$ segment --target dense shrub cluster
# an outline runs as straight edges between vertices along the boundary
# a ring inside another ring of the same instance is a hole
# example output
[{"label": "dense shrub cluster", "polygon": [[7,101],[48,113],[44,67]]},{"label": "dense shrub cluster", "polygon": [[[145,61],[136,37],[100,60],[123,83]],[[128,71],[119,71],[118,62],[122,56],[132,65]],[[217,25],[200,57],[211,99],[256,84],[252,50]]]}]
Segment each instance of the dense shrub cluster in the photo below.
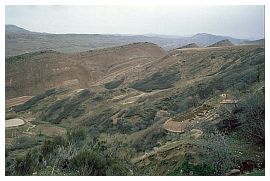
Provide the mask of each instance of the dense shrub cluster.
[{"label": "dense shrub cluster", "polygon": [[8,152],[6,155],[6,175],[33,175],[34,172],[38,175],[108,175],[131,175],[130,168],[131,164],[124,160],[115,156],[115,150],[112,150],[103,143],[96,139],[85,140],[86,135],[82,132],[83,128],[76,127],[68,132],[67,137],[57,137],[45,140],[41,146],[30,150],[24,156],[13,159],[9,157]]},{"label": "dense shrub cluster", "polygon": [[[106,109],[103,111],[96,114],[85,120],[85,125],[88,127],[96,129],[99,132],[113,133],[118,132],[125,134],[135,132],[140,130],[145,129],[153,123],[155,117],[156,111],[155,109],[150,107],[146,108],[143,106],[134,106],[125,111],[122,112],[122,114],[117,116],[122,118],[118,120],[117,125],[113,125],[112,120],[112,116],[116,114],[120,110],[114,110],[110,108]],[[138,121],[134,122],[130,121],[135,118],[132,118],[135,117],[140,120]]]},{"label": "dense shrub cluster", "polygon": [[40,101],[43,99],[45,99],[45,98],[50,96],[56,93],[56,89],[52,89],[45,91],[45,92],[34,97],[23,104],[16,107],[15,107],[14,111],[15,110],[16,112],[25,111],[29,109],[35,105]]},{"label": "dense shrub cluster", "polygon": [[243,124],[242,125],[242,129],[243,133],[247,139],[257,144],[264,146],[265,142],[265,98],[264,94],[260,93],[259,94],[253,95],[252,95],[248,98],[242,103],[242,108],[243,110],[240,115],[239,118]]},{"label": "dense shrub cluster", "polygon": [[96,129],[100,132],[110,132],[112,128],[112,121],[111,117],[117,112],[110,108],[106,109],[101,112],[96,112],[98,113],[85,120],[85,126]]},{"label": "dense shrub cluster", "polygon": [[135,142],[131,145],[138,151],[152,150],[154,147],[159,146],[158,143],[159,140],[165,136],[166,136],[166,131],[164,129],[160,128],[159,129],[152,131],[145,135],[144,134],[144,139],[139,139],[135,140]]},{"label": "dense shrub cluster", "polygon": [[109,82],[104,85],[106,89],[114,89],[120,86],[124,81],[124,79],[119,79],[121,80],[116,80]]},{"label": "dense shrub cluster", "polygon": [[211,170],[212,174],[209,175],[225,175],[231,168],[233,163],[232,162],[232,158],[225,135],[217,131],[214,132],[206,133],[205,132],[202,138],[195,141],[195,143],[197,147],[199,159],[200,161],[203,165],[202,166],[206,168],[207,172]]},{"label": "dense shrub cluster", "polygon": [[74,97],[70,99],[68,98],[56,101],[51,106],[47,107],[45,111],[43,111],[40,117],[42,121],[48,121],[55,124],[59,124],[63,119],[67,119],[70,115],[73,118],[75,118],[79,116],[85,112],[83,111],[85,111],[82,103],[88,99],[91,95],[89,90],[83,90],[79,95]]},{"label": "dense shrub cluster", "polygon": [[214,170],[211,164],[212,163],[204,163],[193,165],[195,164],[190,164],[190,160],[192,159],[191,155],[186,154],[184,159],[179,166],[176,167],[173,171],[168,174],[173,176],[182,175],[187,175],[204,176],[209,176],[214,175]]},{"label": "dense shrub cluster", "polygon": [[[147,107],[140,105],[141,106],[136,106],[129,108],[125,114],[123,115],[123,119],[120,120],[118,125],[117,126],[118,130],[122,133],[129,133],[139,131],[145,129],[151,125],[152,125],[154,121],[155,115],[157,111],[154,107],[151,106]],[[131,119],[132,121],[132,117],[136,117],[139,118],[139,121],[135,123],[133,123],[130,121],[128,120]]]},{"label": "dense shrub cluster", "polygon": [[24,136],[17,138],[15,142],[9,149],[12,150],[21,149],[25,149],[30,148],[39,144],[37,139],[34,138],[29,136]]},{"label": "dense shrub cluster", "polygon": [[78,126],[78,127],[73,128],[69,130],[68,129],[67,135],[67,139],[72,142],[76,142],[84,140],[86,137],[86,135],[87,133],[85,128],[81,127]]},{"label": "dense shrub cluster", "polygon": [[159,72],[155,73],[148,78],[141,80],[140,80],[136,82],[129,87],[142,91],[149,91],[161,89],[166,89],[172,87],[174,83],[180,79],[180,75],[178,71],[178,70],[171,68],[164,72]]}]

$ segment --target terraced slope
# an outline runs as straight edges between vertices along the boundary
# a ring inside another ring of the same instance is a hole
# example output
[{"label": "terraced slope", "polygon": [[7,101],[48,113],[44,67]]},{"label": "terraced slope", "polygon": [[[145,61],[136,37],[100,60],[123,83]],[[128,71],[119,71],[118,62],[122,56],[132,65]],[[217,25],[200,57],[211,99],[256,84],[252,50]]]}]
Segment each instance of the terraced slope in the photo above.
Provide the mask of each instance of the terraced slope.
[{"label": "terraced slope", "polygon": [[6,59],[6,97],[7,99],[21,96],[36,95],[48,89],[61,86],[65,86],[72,87],[76,89],[81,88],[87,88],[95,83],[99,85],[113,80],[117,78],[124,80],[125,77],[129,72],[136,65],[139,69],[141,65],[162,57],[167,53],[165,51],[156,45],[149,43],[136,43],[129,45],[105,49],[74,54],[65,54],[53,51],[45,51],[33,53],[12,57]]}]

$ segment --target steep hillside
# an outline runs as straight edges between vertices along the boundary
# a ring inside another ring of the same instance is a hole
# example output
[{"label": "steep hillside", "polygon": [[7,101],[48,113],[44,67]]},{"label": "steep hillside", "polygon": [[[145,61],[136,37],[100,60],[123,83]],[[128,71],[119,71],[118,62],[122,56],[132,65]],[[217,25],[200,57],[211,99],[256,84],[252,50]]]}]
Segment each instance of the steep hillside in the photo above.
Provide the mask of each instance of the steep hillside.
[{"label": "steep hillside", "polygon": [[[236,174],[241,175],[258,170],[264,173],[264,131],[265,47],[260,45],[232,46],[211,48],[177,49],[171,51],[167,54],[158,46],[148,43],[138,43],[111,49],[84,52],[76,54],[64,54],[52,52],[48,52],[44,55],[38,53],[35,59],[48,60],[51,53],[58,59],[69,61],[73,65],[79,65],[89,72],[88,88],[72,88],[66,87],[51,89],[43,92],[20,105],[6,109],[6,121],[20,118],[20,126],[6,128],[6,175],[64,175],[68,174],[75,175],[229,175]],[[93,72],[98,70],[100,70],[94,77]]]},{"label": "steep hillside", "polygon": [[227,39],[223,40],[222,40],[213,44],[207,47],[222,47],[231,46],[235,46]]},{"label": "steep hillside", "polygon": [[87,88],[98,81],[110,81],[116,78],[124,78],[127,76],[129,69],[138,69],[142,65],[165,56],[166,52],[158,46],[151,43],[136,43],[118,47],[104,49],[73,54],[65,54],[52,51],[44,51],[26,54],[8,58],[6,60],[6,97],[7,99],[15,97],[28,95],[32,96],[42,92],[50,88],[62,86],[68,86],[76,88]]}]

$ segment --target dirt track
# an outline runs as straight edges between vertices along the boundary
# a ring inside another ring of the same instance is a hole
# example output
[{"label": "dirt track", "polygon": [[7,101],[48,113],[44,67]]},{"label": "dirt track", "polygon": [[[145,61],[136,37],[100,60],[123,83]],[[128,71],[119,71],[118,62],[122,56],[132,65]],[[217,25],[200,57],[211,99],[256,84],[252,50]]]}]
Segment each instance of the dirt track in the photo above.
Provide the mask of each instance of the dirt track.
[{"label": "dirt track", "polygon": [[33,96],[21,96],[23,97],[18,97],[10,99],[5,101],[5,108],[8,108],[22,104],[31,99]]}]

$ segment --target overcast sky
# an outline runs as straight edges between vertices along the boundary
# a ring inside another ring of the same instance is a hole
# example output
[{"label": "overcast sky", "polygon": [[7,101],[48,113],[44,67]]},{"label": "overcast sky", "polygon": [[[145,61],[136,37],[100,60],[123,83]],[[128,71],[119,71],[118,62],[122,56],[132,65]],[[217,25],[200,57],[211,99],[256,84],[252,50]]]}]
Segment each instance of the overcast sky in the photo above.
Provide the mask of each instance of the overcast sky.
[{"label": "overcast sky", "polygon": [[14,24],[29,30],[33,31],[53,33],[85,33],[90,34],[94,33],[101,34],[105,33],[112,34],[118,33],[121,34],[146,34],[151,33],[155,34],[176,35],[190,35],[198,33],[209,33],[219,35],[226,35],[239,38],[255,38],[259,39],[264,37],[264,6],[27,6],[6,6],[6,24]]}]

